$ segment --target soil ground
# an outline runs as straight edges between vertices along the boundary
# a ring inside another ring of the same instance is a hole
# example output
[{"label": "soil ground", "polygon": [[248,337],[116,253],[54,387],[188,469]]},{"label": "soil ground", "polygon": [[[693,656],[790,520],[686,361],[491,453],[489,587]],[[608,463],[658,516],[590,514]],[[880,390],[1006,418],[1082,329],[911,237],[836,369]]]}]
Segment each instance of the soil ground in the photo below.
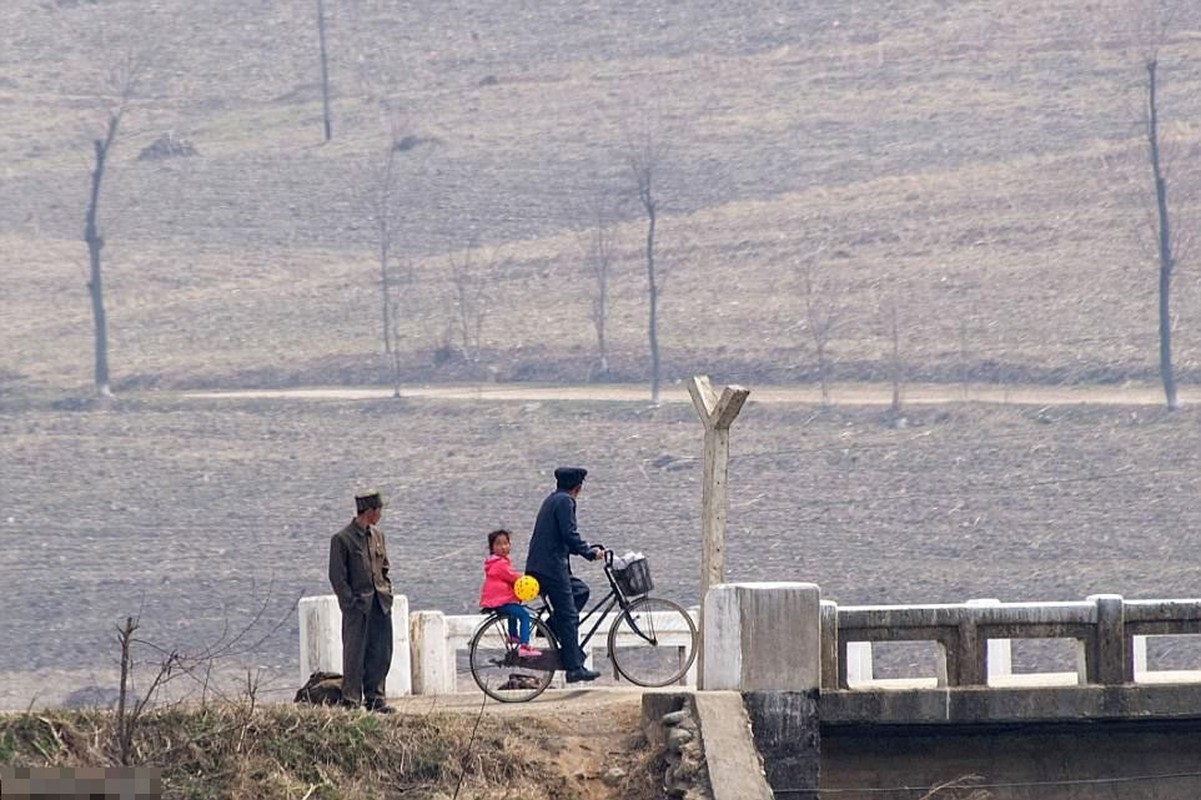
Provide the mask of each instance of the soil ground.
[{"label": "soil ground", "polygon": [[554,762],[562,772],[570,791],[581,800],[603,800],[633,796],[604,781],[604,774],[615,767],[628,775],[641,769],[650,755],[641,732],[641,690],[621,689],[549,690],[529,703],[513,704],[485,703],[483,694],[470,694],[433,698],[401,698],[392,703],[403,713],[420,714],[436,711],[475,715],[481,713],[501,716],[513,722],[519,730],[523,719],[534,719],[554,732],[548,742]]},{"label": "soil ground", "polygon": [[[518,562],[554,465],[580,461],[592,470],[579,510],[582,533],[619,550],[648,553],[658,594],[691,606],[699,570],[700,428],[690,404],[568,400],[403,400],[192,399],[146,396],[121,400],[107,413],[28,407],[0,412],[0,524],[12,545],[0,551],[1,706],[111,701],[116,683],[114,630],[127,615],[139,616],[145,641],[193,652],[246,630],[219,665],[235,677],[246,670],[263,677],[265,697],[289,699],[299,682],[296,598],[328,592],[324,565],[329,536],[347,521],[349,496],[361,485],[378,485],[391,500],[385,519],[395,583],[415,610],[474,611],[487,530],[500,526],[513,529]],[[907,406],[899,419],[878,405],[819,407],[804,403],[750,402],[733,428],[727,554],[730,579],[808,579],[839,603],[952,602],[981,596],[1012,600],[1074,600],[1102,591],[1143,598],[1196,596],[1193,532],[1201,528],[1201,428],[1196,407],[1170,413],[1152,405],[944,404]],[[1151,655],[1165,666],[1196,667],[1197,660],[1178,641]],[[585,564],[578,572],[599,592],[600,573]],[[901,665],[922,663],[926,656],[905,654]]]}]

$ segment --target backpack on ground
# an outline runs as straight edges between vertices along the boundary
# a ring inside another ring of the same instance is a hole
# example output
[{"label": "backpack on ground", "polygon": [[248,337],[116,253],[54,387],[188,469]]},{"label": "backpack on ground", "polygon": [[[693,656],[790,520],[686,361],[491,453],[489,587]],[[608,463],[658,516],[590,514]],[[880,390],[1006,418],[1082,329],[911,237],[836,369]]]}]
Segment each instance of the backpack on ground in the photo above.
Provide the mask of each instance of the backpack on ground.
[{"label": "backpack on ground", "polygon": [[319,671],[314,671],[306,683],[296,694],[295,703],[307,703],[315,705],[339,705],[342,701],[342,673]]}]

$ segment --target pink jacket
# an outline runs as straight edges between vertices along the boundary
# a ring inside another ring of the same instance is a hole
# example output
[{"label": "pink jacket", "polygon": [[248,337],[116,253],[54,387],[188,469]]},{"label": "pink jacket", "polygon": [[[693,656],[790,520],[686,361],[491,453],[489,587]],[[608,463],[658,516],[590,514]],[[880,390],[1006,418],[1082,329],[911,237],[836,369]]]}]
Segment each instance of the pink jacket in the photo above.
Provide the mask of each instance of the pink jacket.
[{"label": "pink jacket", "polygon": [[513,584],[522,574],[513,569],[509,558],[495,554],[489,556],[484,563],[484,571],[485,577],[481,588],[479,604],[481,608],[494,608],[507,604],[520,602],[514,593]]}]

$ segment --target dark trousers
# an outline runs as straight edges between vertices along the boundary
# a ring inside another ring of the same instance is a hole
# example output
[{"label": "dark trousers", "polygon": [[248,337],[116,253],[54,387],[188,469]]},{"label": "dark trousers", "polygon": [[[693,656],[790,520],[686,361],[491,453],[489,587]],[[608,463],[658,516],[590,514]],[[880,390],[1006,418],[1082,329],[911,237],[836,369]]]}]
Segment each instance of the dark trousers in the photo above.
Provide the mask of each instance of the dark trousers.
[{"label": "dark trousers", "polygon": [[530,573],[539,581],[541,593],[548,598],[553,609],[549,622],[552,631],[559,640],[562,668],[568,671],[580,669],[584,662],[584,653],[578,642],[579,613],[586,606],[591,591],[585,581],[565,573],[551,575]]},{"label": "dark trousers", "polygon": [[342,691],[345,700],[357,704],[362,698],[368,704],[384,701],[385,695],[385,680],[392,660],[393,644],[391,617],[383,611],[378,598],[373,598],[368,614],[353,609],[342,613],[343,670]]}]

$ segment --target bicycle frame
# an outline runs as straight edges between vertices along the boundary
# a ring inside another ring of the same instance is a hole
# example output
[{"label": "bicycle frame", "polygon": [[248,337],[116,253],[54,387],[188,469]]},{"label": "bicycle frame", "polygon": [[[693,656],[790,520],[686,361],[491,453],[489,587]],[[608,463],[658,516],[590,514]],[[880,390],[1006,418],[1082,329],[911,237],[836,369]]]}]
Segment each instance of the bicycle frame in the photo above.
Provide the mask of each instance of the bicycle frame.
[{"label": "bicycle frame", "polygon": [[[615,606],[620,606],[624,615],[632,603],[621,590],[617,582],[612,564],[612,551],[606,550],[605,555],[604,573],[610,588],[608,593],[580,616],[579,627],[582,631],[595,614],[595,621],[579,643],[582,648],[586,647],[609,614]],[[627,616],[632,630],[649,643],[656,644],[655,637],[646,635],[638,626],[633,618]],[[544,600],[544,605],[536,611],[539,617],[545,619],[551,611],[549,603]]]}]

